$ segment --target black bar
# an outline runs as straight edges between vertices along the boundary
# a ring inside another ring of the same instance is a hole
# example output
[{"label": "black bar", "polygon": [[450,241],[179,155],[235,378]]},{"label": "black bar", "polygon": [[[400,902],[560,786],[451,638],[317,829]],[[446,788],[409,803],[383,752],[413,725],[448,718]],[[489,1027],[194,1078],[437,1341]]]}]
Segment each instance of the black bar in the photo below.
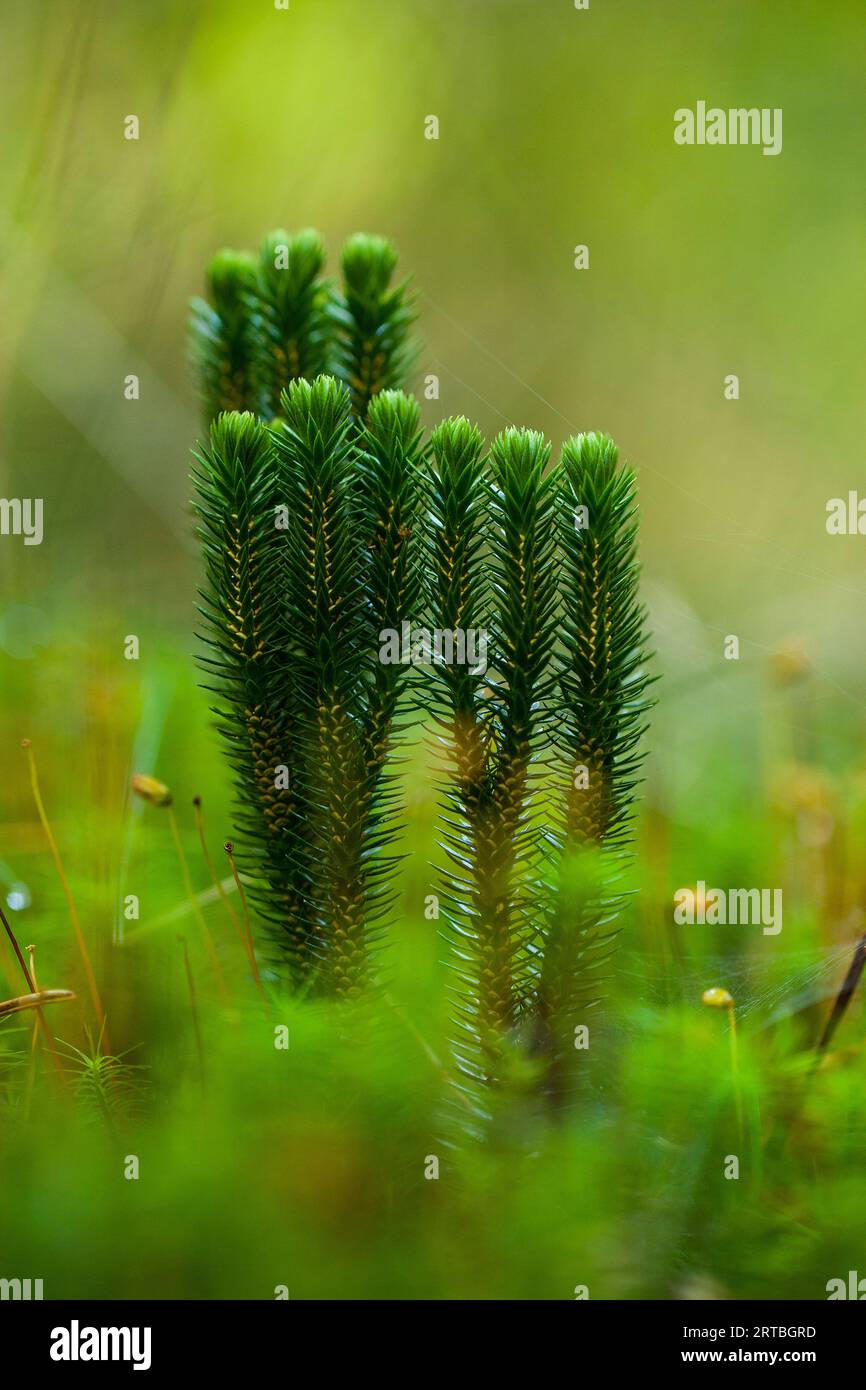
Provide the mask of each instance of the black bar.
[{"label": "black bar", "polygon": [[[546,1361],[555,1348],[587,1365],[589,1357],[617,1371],[665,1375],[675,1367],[700,1374],[705,1368],[762,1367],[768,1371],[803,1365],[825,1378],[831,1373],[860,1361],[866,1320],[848,1296],[824,1302],[735,1301],[522,1303],[518,1313],[513,1305],[476,1302],[468,1306],[452,1303],[401,1303],[398,1310],[373,1303],[284,1301],[280,1302],[1,1302],[0,1319],[4,1371],[20,1366],[62,1383],[73,1375],[92,1377],[104,1372],[161,1378],[166,1371],[261,1376],[299,1374],[298,1350],[304,1347],[302,1361],[320,1355],[331,1377],[345,1355],[347,1370],[357,1376],[401,1368],[397,1380],[463,1373],[484,1347],[499,1346],[506,1372],[513,1375],[542,1327]],[[491,1325],[502,1330],[497,1343],[478,1341],[477,1332]],[[463,1349],[455,1362],[451,1331],[459,1335]],[[87,1359],[93,1349],[106,1359]],[[115,1348],[126,1360],[111,1359]]]}]

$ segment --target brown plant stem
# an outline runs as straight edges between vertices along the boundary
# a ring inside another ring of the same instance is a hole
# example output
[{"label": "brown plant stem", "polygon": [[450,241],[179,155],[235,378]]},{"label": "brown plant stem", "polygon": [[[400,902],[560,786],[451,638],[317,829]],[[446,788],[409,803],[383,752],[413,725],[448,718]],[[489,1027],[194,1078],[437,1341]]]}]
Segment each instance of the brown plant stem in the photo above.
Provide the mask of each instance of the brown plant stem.
[{"label": "brown plant stem", "polygon": [[40,1013],[43,1005],[58,1002],[73,1002],[77,997],[72,990],[41,990],[34,993],[21,996],[0,1002],[0,1017],[5,1017],[15,1013],[33,1009]]},{"label": "brown plant stem", "polygon": [[205,1057],[196,1001],[196,996],[194,979],[191,967],[186,939],[182,935],[177,938],[183,947],[184,962],[190,1002],[190,1006],[197,1047],[202,1093],[206,1091]]},{"label": "brown plant stem", "polygon": [[224,1000],[228,1002],[228,993],[223,974],[210,932],[206,923],[193,887],[187,859],[184,851],[173,806],[167,805],[167,812],[188,899],[206,947],[212,971],[220,993]]},{"label": "brown plant stem", "polygon": [[[35,963],[35,945],[31,944],[26,948],[29,959],[31,975],[35,992],[39,993],[39,986]],[[39,1030],[39,1023],[38,1018],[34,1021],[33,1033],[31,1045],[31,1053],[35,1054],[37,1046]]]},{"label": "brown plant stem", "polygon": [[91,999],[99,1027],[100,1035],[104,1038],[106,1051],[111,1052],[105,1014],[76,907],[47,815],[41,795],[33,750],[29,739],[23,739],[22,746],[26,752],[29,765],[31,785],[39,817],[62,885],[86,976]]},{"label": "brown plant stem", "polygon": [[[10,941],[21,968],[30,996],[35,996],[37,992],[34,983],[9,922],[0,906],[0,919]],[[37,1015],[54,1062],[55,1067],[62,1082],[66,1086],[66,1077],[52,1032],[44,1016],[41,1006],[37,1006]]]},{"label": "brown plant stem", "polygon": [[858,941],[851,963],[816,1047],[818,1059],[830,1044],[836,1030],[846,1011],[866,965],[866,933]]},{"label": "brown plant stem", "polygon": [[204,858],[212,881],[232,922],[241,942],[246,949],[244,934],[240,919],[232,906],[226,893],[221,880],[218,875],[207,845],[204,829],[203,818],[201,807],[201,797],[197,796],[193,798],[197,828]]}]

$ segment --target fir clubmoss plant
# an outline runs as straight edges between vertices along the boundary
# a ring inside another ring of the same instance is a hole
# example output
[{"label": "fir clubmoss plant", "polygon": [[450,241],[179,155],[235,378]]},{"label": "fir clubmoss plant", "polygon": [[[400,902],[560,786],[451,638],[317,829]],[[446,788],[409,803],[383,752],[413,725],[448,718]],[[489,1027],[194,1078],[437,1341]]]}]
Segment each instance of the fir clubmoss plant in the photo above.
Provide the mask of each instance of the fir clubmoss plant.
[{"label": "fir clubmoss plant", "polygon": [[645,619],[638,592],[636,475],[632,469],[619,466],[616,446],[608,436],[593,433],[569,439],[563,447],[558,492],[558,583],[562,612],[557,644],[556,685],[551,724],[557,792],[548,871],[550,887],[540,946],[542,962],[534,1011],[551,1066],[550,1083],[553,1094],[561,1098],[566,1060],[574,1061],[574,1029],[598,1000],[597,967],[608,950],[622,897],[617,885],[628,843],[640,762],[639,745],[650,703],[647,694]]},{"label": "fir clubmoss plant", "polygon": [[329,286],[322,276],[325,260],[324,246],[318,233],[309,229],[292,236],[283,231],[274,231],[266,237],[260,249],[258,283],[250,325],[252,333],[260,393],[260,408],[267,419],[279,415],[282,394],[292,381],[302,378],[312,379],[332,367],[333,333]]},{"label": "fir clubmoss plant", "polygon": [[616,445],[607,435],[588,434],[569,439],[563,447],[559,523],[562,563],[560,584],[563,612],[558,678],[557,743],[568,771],[586,768],[587,784],[572,776],[564,789],[566,837],[576,845],[603,844],[616,848],[628,837],[640,760],[635,752],[645,728],[646,700],[644,613],[639,600],[639,569],[636,556],[637,530],[637,485],[634,470],[619,466]]},{"label": "fir clubmoss plant", "polygon": [[402,636],[404,623],[410,623],[419,612],[422,588],[421,553],[418,533],[421,521],[423,445],[418,405],[414,398],[399,391],[386,390],[371,401],[365,430],[356,449],[357,505],[363,540],[363,588],[368,639],[376,644],[378,659],[374,664],[366,704],[367,771],[370,794],[375,795],[388,753],[398,702],[406,682],[406,668],[400,661],[389,659],[388,642]]},{"label": "fir clubmoss plant", "polygon": [[190,328],[192,361],[198,379],[206,425],[223,411],[259,411],[263,405],[260,381],[261,353],[255,315],[259,275],[256,260],[249,254],[225,250],[214,256],[207,271],[207,284],[210,302],[199,297],[192,300]]},{"label": "fir clubmoss plant", "polygon": [[284,534],[275,525],[277,486],[272,436],[268,428],[248,413],[220,415],[211,428],[209,447],[200,451],[194,476],[199,532],[205,559],[206,581],[200,609],[204,623],[206,687],[217,696],[216,716],[238,781],[238,827],[243,837],[243,866],[254,876],[257,909],[285,952],[293,979],[301,981],[312,964],[314,930],[310,910],[310,847],[306,837],[306,812],[299,783],[282,772],[297,765],[298,719],[286,673],[286,626],[281,545]]},{"label": "fir clubmoss plant", "polygon": [[550,446],[533,431],[509,429],[495,440],[487,461],[479,432],[462,419],[441,425],[432,436],[433,473],[429,497],[428,586],[434,626],[454,632],[489,627],[486,677],[459,663],[433,666],[433,711],[451,761],[443,844],[452,867],[446,877],[445,905],[459,985],[455,1055],[469,1083],[502,1081],[505,1048],[526,1038],[541,1061],[542,1088],[561,1100],[569,1088],[576,1027],[597,996],[595,965],[608,945],[621,894],[617,889],[639,763],[637,748],[647,707],[642,611],[637,600],[635,474],[619,467],[613,442],[593,434],[567,442],[559,466],[549,467]]},{"label": "fir clubmoss plant", "polygon": [[359,234],[349,240],[342,253],[343,294],[337,305],[337,320],[339,327],[339,373],[350,387],[354,414],[362,421],[366,419],[370,403],[379,392],[404,386],[415,360],[415,348],[410,335],[415,311],[408,280],[391,285],[398,257],[386,238]]},{"label": "fir clubmoss plant", "polygon": [[407,281],[393,283],[397,255],[383,238],[359,235],[343,249],[343,294],[332,293],[323,277],[324,249],[316,232],[267,237],[257,263],[225,253],[210,270],[213,311],[195,310],[193,328],[207,409],[253,399],[255,412],[219,414],[195,476],[208,582],[203,601],[211,670],[240,790],[240,828],[256,905],[284,949],[296,984],[314,979],[340,998],[357,997],[371,977],[371,953],[393,894],[397,821],[393,775],[388,766],[407,677],[406,635],[419,608],[451,649],[431,648],[420,703],[435,719],[448,758],[445,905],[459,981],[455,1054],[468,1083],[498,1081],[503,1048],[528,1037],[545,1062],[548,1090],[559,1095],[574,1027],[596,996],[594,965],[604,957],[622,896],[616,884],[628,836],[646,699],[643,615],[637,597],[635,482],[606,436],[577,436],[552,468],[549,443],[532,430],[508,429],[487,450],[479,431],[463,419],[445,421],[431,436],[432,470],[427,482],[417,403],[396,389],[413,362],[413,304]]},{"label": "fir clubmoss plant", "polygon": [[515,1027],[527,1002],[527,938],[535,908],[533,873],[538,839],[531,824],[532,758],[539,750],[544,702],[550,691],[549,667],[556,609],[554,556],[555,474],[548,473],[549,445],[534,431],[508,430],[494,441],[487,469],[480,435],[463,419],[441,425],[433,436],[434,475],[431,490],[430,586],[434,628],[455,633],[481,632],[491,670],[485,680],[465,662],[435,666],[436,716],[444,732],[454,773],[447,795],[451,811],[444,843],[453,867],[447,896],[460,984],[456,1054],[464,1073],[478,1081],[492,1076],[503,1036]]},{"label": "fir clubmoss plant", "polygon": [[369,678],[373,653],[364,640],[363,594],[360,585],[363,541],[354,515],[350,401],[347,389],[331,377],[294,383],[283,397],[283,424],[275,434],[280,495],[287,512],[286,557],[284,568],[285,640],[284,663],[298,715],[299,758],[295,764],[309,812],[305,827],[317,866],[310,883],[317,955],[325,957],[335,993],[357,992],[366,974],[366,937],[362,855],[364,768],[359,715],[365,678]]},{"label": "fir clubmoss plant", "polygon": [[[483,1074],[482,1031],[488,1031],[479,1016],[479,936],[476,928],[474,898],[478,891],[475,822],[486,787],[488,755],[493,741],[490,706],[484,699],[484,687],[465,662],[434,665],[431,672],[432,713],[444,748],[447,772],[444,788],[448,816],[442,838],[451,869],[444,877],[443,905],[452,940],[454,963],[460,988],[457,1021],[459,1035],[454,1054],[473,1079]],[[431,437],[432,465],[429,492],[427,583],[431,626],[450,633],[487,630],[489,587],[484,561],[488,491],[484,441],[479,431],[463,418],[443,421]]]},{"label": "fir clubmoss plant", "polygon": [[400,393],[387,392],[372,405],[367,432],[356,438],[348,389],[333,378],[321,377],[312,383],[295,382],[282,399],[284,422],[275,432],[280,492],[287,514],[284,584],[287,679],[292,688],[300,748],[297,771],[309,811],[305,829],[312,847],[311,903],[323,972],[337,996],[354,996],[364,987],[375,925],[388,904],[393,859],[384,853],[394,831],[389,783],[383,780],[398,698],[406,675],[401,667],[379,661],[382,634],[409,620],[418,588],[417,566],[411,554],[419,487],[420,428],[416,403]]},{"label": "fir clubmoss plant", "polygon": [[204,599],[209,670],[220,698],[221,722],[238,778],[241,834],[258,909],[287,951],[294,980],[303,982],[314,967],[338,994],[356,994],[366,978],[370,932],[388,905],[393,859],[384,853],[394,831],[393,786],[385,768],[405,670],[377,661],[381,633],[411,620],[418,590],[415,532],[418,510],[421,440],[417,404],[392,388],[402,384],[413,357],[409,331],[414,315],[406,283],[391,285],[397,257],[388,241],[363,235],[350,240],[343,255],[344,295],[335,294],[323,277],[325,251],[317,232],[269,234],[257,258],[226,251],[216,257],[207,276],[213,304],[194,300],[191,326],[193,354],[211,434],[194,479],[208,579]]},{"label": "fir clubmoss plant", "polygon": [[[493,595],[490,657],[497,678],[492,685],[491,700],[495,714],[495,745],[491,748],[494,797],[486,815],[486,860],[491,869],[492,900],[486,907],[494,936],[502,937],[501,945],[491,941],[494,951],[504,956],[506,935],[512,939],[512,993],[518,1013],[524,1008],[527,991],[525,942],[538,908],[534,872],[537,860],[537,833],[528,819],[533,778],[532,760],[544,751],[544,715],[551,688],[550,664],[556,621],[555,512],[557,472],[548,470],[550,445],[535,431],[508,429],[494,440],[491,451],[490,540],[490,569]],[[495,978],[495,966],[488,973]]]},{"label": "fir clubmoss plant", "polygon": [[294,235],[278,229],[264,239],[257,256],[227,249],[214,256],[206,275],[208,298],[192,300],[190,323],[191,355],[200,391],[207,427],[222,411],[251,411],[267,422],[280,414],[282,393],[293,380],[333,373],[349,385],[355,417],[364,422],[371,402],[380,391],[405,387],[416,353],[410,331],[416,315],[407,280],[392,285],[397,258],[394,248],[382,237],[359,234],[348,241],[342,255],[343,291],[338,294],[324,275],[325,249],[319,233],[309,228]]}]

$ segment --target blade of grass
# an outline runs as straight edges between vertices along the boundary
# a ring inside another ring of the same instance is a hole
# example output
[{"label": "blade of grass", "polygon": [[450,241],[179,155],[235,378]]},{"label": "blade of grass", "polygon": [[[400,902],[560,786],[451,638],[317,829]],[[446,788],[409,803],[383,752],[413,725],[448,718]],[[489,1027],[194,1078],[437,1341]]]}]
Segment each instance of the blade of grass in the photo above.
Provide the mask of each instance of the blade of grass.
[{"label": "blade of grass", "polygon": [[[11,927],[1,906],[0,909],[0,919],[16,955],[29,990],[29,998],[38,998],[32,978]],[[65,1088],[66,1082],[65,1073],[58,1053],[53,1035],[40,1006],[41,1002],[33,1005],[38,1008],[38,1017],[57,1072]]]},{"label": "blade of grass", "polygon": [[231,841],[227,841],[224,846],[240,898],[246,935],[246,951],[255,982],[265,1008],[266,1014],[269,1010],[267,1000],[262,983],[256,958],[252,933],[245,893],[238,873],[234,858],[234,846]]},{"label": "blade of grass", "polygon": [[866,933],[859,939],[847,973],[816,1047],[817,1058],[819,1059],[829,1045],[849,1005],[866,965]]},{"label": "blade of grass", "polygon": [[230,903],[222,883],[217,875],[215,867],[207,845],[204,828],[201,797],[196,795],[193,799],[197,828],[204,858],[213,884],[241,941],[245,945],[244,933],[239,919]]},{"label": "blade of grass", "polygon": [[189,995],[191,1012],[196,1042],[199,1063],[201,1087],[203,1095],[206,1090],[206,1079],[204,1050],[197,1008],[195,987],[186,940],[183,936],[179,936],[178,940],[182,946],[184,959],[184,963]]},{"label": "blade of grass", "polygon": [[37,810],[63,889],[85,972],[91,999],[101,1033],[105,1038],[106,1050],[110,1051],[105,1014],[76,907],[53,833],[46,812],[41,794],[35,760],[30,740],[24,739],[21,746],[27,752],[32,790]]},{"label": "blade of grass", "polygon": [[188,899],[206,948],[212,971],[220,993],[225,1001],[229,1001],[228,991],[213,941],[197,899],[192,883],[187,859],[183,847],[175,814],[172,806],[168,805],[166,809]]},{"label": "blade of grass", "polygon": [[15,1013],[31,1009],[35,1009],[41,1013],[42,1006],[51,1003],[77,1000],[77,996],[72,991],[60,989],[38,991],[12,999],[0,1002],[0,1017],[5,1017]]}]

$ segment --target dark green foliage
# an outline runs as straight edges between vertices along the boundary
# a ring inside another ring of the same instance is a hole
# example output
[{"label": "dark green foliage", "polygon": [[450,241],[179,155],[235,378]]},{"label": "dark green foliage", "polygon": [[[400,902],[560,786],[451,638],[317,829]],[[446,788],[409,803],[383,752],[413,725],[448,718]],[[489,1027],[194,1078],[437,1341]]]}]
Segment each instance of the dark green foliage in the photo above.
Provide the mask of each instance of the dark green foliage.
[{"label": "dark green foliage", "polygon": [[207,426],[222,411],[258,411],[260,407],[256,334],[253,327],[253,316],[258,280],[258,270],[254,258],[244,253],[226,250],[216,254],[208,269],[207,280],[210,303],[197,297],[191,304],[191,353],[199,384]]},{"label": "dark green foliage", "polygon": [[224,414],[212,426],[210,448],[201,453],[195,478],[208,584],[204,596],[208,670],[220,699],[220,727],[227,741],[239,788],[238,850],[252,879],[254,900],[298,983],[313,973],[338,996],[355,996],[368,980],[370,944],[390,899],[394,860],[385,851],[394,833],[394,791],[385,767],[406,667],[379,662],[380,634],[411,620],[420,582],[413,550],[419,503],[421,438],[417,404],[399,392],[384,392],[372,406],[368,429],[360,439],[354,426],[348,389],[332,377],[293,382],[280,401],[283,418],[272,430],[248,415]]},{"label": "dark green foliage", "polygon": [[[493,736],[486,685],[463,662],[434,664],[431,674],[431,708],[446,759],[445,800],[447,812],[441,841],[451,867],[444,877],[442,899],[452,945],[452,961],[459,984],[456,1021],[455,1056],[470,1081],[486,1074],[479,1052],[490,1043],[483,1037],[479,1009],[479,938],[475,900],[479,888],[475,823],[487,789],[487,768]],[[432,469],[428,495],[427,586],[431,627],[453,632],[487,631],[489,586],[484,564],[484,539],[487,529],[488,485],[484,441],[479,431],[463,418],[445,420],[431,435]]]},{"label": "dark green foliage", "polygon": [[531,760],[538,741],[542,703],[551,685],[548,671],[556,604],[555,575],[552,563],[555,539],[553,479],[546,471],[550,449],[541,436],[530,431],[508,430],[494,441],[487,469],[480,435],[460,419],[440,425],[432,440],[435,465],[430,504],[432,531],[430,578],[434,627],[486,632],[491,670],[486,676],[466,663],[434,668],[438,721],[444,728],[455,775],[448,791],[450,817],[443,843],[453,866],[447,899],[461,985],[457,1055],[463,1070],[477,1079],[494,1071],[502,1036],[517,1024],[525,999],[527,914],[532,906],[531,876],[536,840],[529,822]]},{"label": "dark green foliage", "polygon": [[[559,524],[562,561],[560,582],[564,608],[558,669],[557,745],[569,769],[586,766],[590,785],[584,793],[570,785],[566,797],[566,836],[575,844],[602,843],[617,848],[627,837],[640,759],[636,754],[649,704],[646,695],[644,611],[639,601],[639,568],[636,556],[637,528],[637,485],[634,470],[618,466],[616,446],[608,436],[592,433],[571,438],[563,447]],[[586,524],[582,524],[581,506],[587,508]]]},{"label": "dark green foliage", "polygon": [[354,413],[361,421],[366,418],[370,403],[379,392],[405,385],[415,358],[415,348],[409,333],[416,314],[407,281],[391,286],[398,258],[391,244],[382,237],[358,234],[347,242],[342,255],[343,295],[336,308],[339,331],[339,373],[350,387]]},{"label": "dark green foliage", "polygon": [[210,446],[197,455],[198,467],[194,474],[198,528],[204,554],[206,581],[202,596],[208,687],[218,698],[216,713],[237,779],[239,858],[254,878],[253,898],[261,915],[287,953],[292,974],[301,979],[310,965],[311,947],[308,905],[310,852],[304,831],[305,809],[296,783],[278,787],[280,768],[292,768],[297,760],[297,714],[290,685],[286,683],[285,628],[280,571],[284,535],[274,525],[278,495],[271,433],[251,415],[232,413],[218,417],[210,431]]},{"label": "dark green foliage", "polygon": [[507,1018],[510,1023],[525,1004],[527,986],[520,973],[526,968],[525,939],[537,903],[531,874],[537,858],[536,837],[528,823],[531,759],[543,752],[544,714],[551,688],[550,661],[556,628],[555,510],[557,473],[547,471],[551,447],[536,431],[508,429],[492,445],[491,542],[490,564],[493,594],[492,659],[499,680],[493,686],[492,702],[496,716],[496,740],[492,765],[496,787],[487,814],[487,857],[492,897],[487,909],[490,917],[491,961],[487,971],[495,987],[497,959],[502,962],[503,1002],[507,970],[510,975],[512,1004]]},{"label": "dark green foliage", "polygon": [[297,775],[307,794],[309,810],[307,829],[315,863],[312,903],[325,972],[331,988],[340,996],[356,995],[367,981],[369,948],[377,920],[387,906],[394,861],[384,853],[393,833],[392,792],[383,774],[405,668],[379,661],[380,634],[409,620],[418,590],[418,572],[411,548],[418,510],[420,433],[417,404],[400,393],[388,392],[376,400],[365,436],[356,439],[348,389],[331,377],[319,377],[314,383],[295,382],[282,397],[283,423],[275,430],[280,493],[288,513],[286,560],[282,575],[285,610],[287,676],[297,711],[301,755]]},{"label": "dark green foliage", "polygon": [[367,931],[381,922],[393,896],[395,858],[386,852],[398,829],[398,808],[393,774],[384,770],[395,740],[400,699],[408,684],[409,667],[382,657],[395,655],[390,646],[402,637],[404,623],[411,624],[418,614],[421,594],[420,527],[422,436],[417,402],[400,391],[383,391],[370,403],[365,434],[358,441],[356,453],[358,525],[363,544],[366,641],[376,653],[362,715],[366,778],[365,839]]},{"label": "dark green foliage", "polygon": [[637,526],[637,485],[633,469],[618,466],[616,446],[608,436],[592,433],[569,439],[563,447],[558,509],[562,619],[557,650],[557,693],[552,724],[558,792],[558,816],[551,835],[557,851],[545,930],[537,1012],[553,1063],[552,1089],[560,1090],[566,1056],[574,1060],[573,1029],[597,999],[597,969],[608,950],[621,897],[616,886],[628,840],[641,759],[638,748],[649,710],[645,617],[638,595]]},{"label": "dark green foliage", "polygon": [[283,231],[274,231],[266,237],[260,249],[258,284],[253,327],[262,410],[268,420],[279,413],[282,393],[292,381],[301,378],[312,379],[330,368],[333,346],[333,328],[329,307],[329,289],[322,276],[325,259],[324,247],[318,233],[309,229],[292,236]]},{"label": "dark green foliage", "polygon": [[[428,585],[433,624],[444,629],[489,627],[489,670],[483,678],[462,664],[433,666],[432,707],[451,763],[443,844],[451,866],[446,878],[445,907],[459,982],[455,1057],[469,1080],[502,1081],[506,1047],[526,1036],[541,1059],[543,1086],[558,1100],[569,1088],[575,1028],[597,996],[597,964],[603,959],[620,899],[614,884],[627,837],[647,701],[642,611],[637,600],[635,481],[631,470],[619,470],[611,441],[592,435],[568,442],[560,466],[549,468],[550,445],[535,432],[509,429],[497,438],[486,461],[480,435],[464,420],[442,424],[432,435],[433,473],[429,491]],[[576,507],[588,507],[589,525],[575,528]]]},{"label": "dark green foliage", "polygon": [[[359,584],[363,541],[355,521],[353,502],[355,463],[352,449],[350,404],[347,390],[332,377],[320,377],[311,384],[305,380],[294,382],[282,397],[283,421],[275,428],[280,498],[288,510],[287,559],[283,577],[287,624],[287,656],[297,685],[307,706],[315,703],[321,690],[332,692],[344,703],[356,705],[363,674],[358,662],[363,640],[363,599]],[[369,649],[364,655],[369,666],[374,654]]]},{"label": "dark green foliage", "polygon": [[487,452],[480,433],[464,419],[447,420],[432,433],[429,477],[416,401],[394,389],[411,365],[413,306],[406,281],[393,285],[397,255],[383,238],[357,235],[343,249],[343,296],[333,295],[322,277],[325,251],[316,232],[271,233],[257,261],[228,252],[215,259],[209,279],[214,304],[194,307],[196,355],[208,411],[235,400],[253,404],[270,427],[245,414],[220,416],[196,476],[208,579],[205,604],[212,671],[241,796],[240,832],[258,885],[258,908],[285,949],[296,981],[310,974],[339,997],[355,997],[371,979],[371,953],[395,890],[396,785],[389,763],[412,662],[418,662],[415,620],[427,621],[424,682],[412,681],[421,708],[433,716],[447,764],[444,907],[458,980],[455,1053],[477,1115],[485,1112],[478,1083],[500,1082],[507,1051],[529,1040],[550,1095],[560,1100],[569,1089],[574,1027],[598,998],[598,971],[612,939],[648,701],[643,613],[637,595],[635,479],[606,435],[581,435],[565,443],[560,464],[550,467],[550,444],[532,430],[507,429]]},{"label": "dark green foliage", "polygon": [[71,1075],[77,1102],[88,1122],[104,1127],[113,1138],[117,1139],[121,1128],[141,1112],[148,1087],[143,1074],[146,1068],[124,1060],[126,1055],[120,1056],[104,1053],[102,1040],[89,1038],[87,1051],[67,1043],[61,1045],[68,1070]]},{"label": "dark green foliage", "polygon": [[[385,768],[406,667],[378,661],[380,632],[412,620],[419,584],[416,540],[422,448],[417,404],[391,388],[401,385],[411,359],[408,331],[413,315],[405,284],[391,286],[397,256],[384,238],[356,236],[344,251],[345,297],[333,295],[323,275],[325,255],[320,235],[310,229],[293,236],[278,230],[265,238],[257,258],[229,251],[216,256],[207,275],[211,303],[194,300],[191,323],[192,350],[208,422],[231,410],[249,411],[269,423],[286,411],[286,423],[272,434],[253,421],[220,420],[196,476],[208,579],[205,598],[211,671],[221,698],[221,725],[239,781],[241,857],[246,843],[257,906],[288,954],[293,977],[304,979],[312,964],[340,994],[358,992],[367,974],[367,944],[389,901],[394,860],[383,852],[394,835],[394,789]],[[323,375],[330,369],[345,375],[351,388]]]},{"label": "dark green foliage", "polygon": [[[431,435],[432,468],[428,492],[429,515],[426,541],[427,595],[431,626],[450,633],[489,630],[489,580],[484,565],[489,496],[484,440],[477,429],[461,417],[443,422]],[[493,734],[487,684],[462,661],[432,665],[430,699],[433,713],[453,764],[454,780],[448,791],[460,816],[478,804],[485,791],[488,760]],[[460,829],[445,839],[456,867],[464,865],[465,833]]]},{"label": "dark green foliage", "polygon": [[319,946],[334,992],[345,995],[361,989],[366,977],[366,935],[363,852],[364,761],[359,714],[361,693],[374,653],[364,647],[363,596],[359,584],[363,547],[352,506],[353,459],[350,433],[351,413],[348,391],[331,377],[321,377],[311,384],[303,380],[293,383],[282,397],[283,423],[275,430],[280,496],[288,511],[286,557],[282,575],[286,638],[286,673],[298,710],[299,757],[295,769],[308,795],[309,816],[306,828],[315,861],[311,899]]},{"label": "dark green foliage", "polygon": [[348,241],[342,254],[343,294],[335,294],[324,276],[325,250],[320,234],[309,228],[294,235],[278,229],[265,238],[257,255],[223,250],[212,260],[207,277],[209,300],[193,299],[190,322],[191,352],[208,425],[221,411],[250,410],[269,421],[280,414],[282,393],[293,380],[334,372],[349,385],[355,416],[365,421],[370,403],[379,392],[404,387],[416,355],[410,332],[415,313],[407,282],[391,285],[398,256],[389,242],[382,237],[359,234]]},{"label": "dark green foliage", "polygon": [[[385,631],[402,636],[402,623],[413,621],[419,614],[421,591],[421,550],[417,533],[420,525],[422,437],[417,401],[403,393],[389,390],[376,397],[370,404],[366,429],[360,440],[357,453],[358,509],[366,548],[364,585],[370,633],[379,644]],[[399,663],[376,661],[368,707],[368,731],[371,767],[380,767],[385,760],[391,723],[406,670]]]}]

